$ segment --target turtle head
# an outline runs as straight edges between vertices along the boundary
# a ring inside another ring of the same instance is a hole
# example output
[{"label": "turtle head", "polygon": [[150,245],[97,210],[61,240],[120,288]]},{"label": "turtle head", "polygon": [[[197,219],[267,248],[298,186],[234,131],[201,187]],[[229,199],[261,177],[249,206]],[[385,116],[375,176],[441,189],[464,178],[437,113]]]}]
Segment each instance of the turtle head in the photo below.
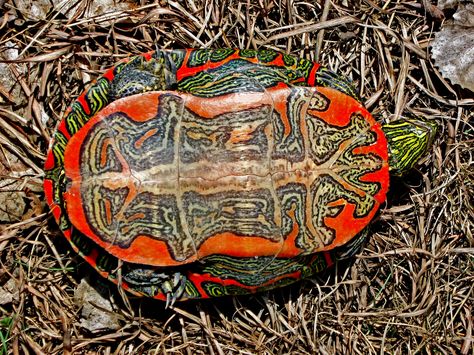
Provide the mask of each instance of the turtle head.
[{"label": "turtle head", "polygon": [[401,176],[413,167],[426,153],[430,149],[437,131],[437,126],[434,122],[418,119],[406,118],[381,126],[386,136],[388,143],[390,173],[397,176]]}]

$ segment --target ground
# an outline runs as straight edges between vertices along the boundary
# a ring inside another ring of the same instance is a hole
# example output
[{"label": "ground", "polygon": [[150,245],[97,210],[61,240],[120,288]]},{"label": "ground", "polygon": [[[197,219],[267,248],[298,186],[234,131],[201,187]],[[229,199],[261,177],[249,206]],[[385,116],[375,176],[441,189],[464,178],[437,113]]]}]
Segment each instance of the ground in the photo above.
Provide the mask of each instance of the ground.
[{"label": "ground", "polygon": [[[427,0],[406,2],[373,0],[317,1],[308,2],[260,0],[100,1],[62,1],[4,0],[0,2],[0,257],[0,353],[27,354],[94,354],[162,354],[309,354],[452,353],[473,354],[474,254],[473,221],[473,93],[444,79],[431,57],[429,47],[434,35],[443,25],[442,12]],[[270,48],[318,61],[352,80],[367,108],[382,121],[389,122],[404,116],[421,116],[439,123],[440,131],[431,151],[418,167],[404,179],[392,179],[389,198],[372,225],[371,236],[363,251],[351,262],[286,288],[257,295],[178,304],[167,310],[161,302],[129,297],[101,278],[71,250],[48,211],[42,190],[43,166],[49,140],[65,109],[89,84],[115,62],[129,55],[159,48],[210,47]],[[108,321],[102,330],[94,331],[86,320],[90,313],[103,315]],[[82,295],[91,287],[103,295],[101,299]],[[448,19],[455,10],[443,13]]]}]

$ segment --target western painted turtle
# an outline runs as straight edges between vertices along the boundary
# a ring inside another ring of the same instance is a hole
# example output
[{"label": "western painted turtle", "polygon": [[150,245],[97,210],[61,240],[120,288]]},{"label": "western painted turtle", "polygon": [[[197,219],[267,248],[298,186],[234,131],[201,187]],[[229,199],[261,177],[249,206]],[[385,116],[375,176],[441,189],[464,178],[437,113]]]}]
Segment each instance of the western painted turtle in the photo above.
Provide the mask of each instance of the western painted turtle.
[{"label": "western painted turtle", "polygon": [[367,233],[367,226],[385,200],[389,184],[389,171],[401,176],[429,149],[437,127],[427,122],[407,119],[380,126],[362,105],[348,81],[314,62],[269,50],[157,50],[120,63],[108,71],[72,104],[55,132],[46,160],[44,187],[48,203],[62,231],[77,252],[101,274],[133,293],[174,302],[178,300],[250,293],[285,285],[325,269],[339,259],[346,258],[357,252]]}]

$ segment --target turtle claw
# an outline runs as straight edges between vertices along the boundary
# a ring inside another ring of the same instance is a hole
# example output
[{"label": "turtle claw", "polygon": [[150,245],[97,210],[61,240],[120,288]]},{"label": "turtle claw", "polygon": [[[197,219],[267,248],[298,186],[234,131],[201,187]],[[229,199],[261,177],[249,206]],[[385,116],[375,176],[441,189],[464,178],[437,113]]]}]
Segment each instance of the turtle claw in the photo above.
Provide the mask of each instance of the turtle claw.
[{"label": "turtle claw", "polygon": [[163,292],[166,296],[166,303],[165,308],[172,307],[178,298],[179,299],[183,294],[185,289],[186,284],[185,277],[181,274],[177,272],[174,275],[172,282],[169,280],[163,282],[161,286]]},{"label": "turtle claw", "polygon": [[146,296],[151,297],[155,297],[161,294],[166,296],[166,308],[173,306],[174,303],[182,297],[186,287],[186,276],[179,272],[170,273],[160,272],[156,269],[150,268],[151,269],[141,268],[133,268],[125,272],[123,276],[124,280],[133,287],[133,289]]}]

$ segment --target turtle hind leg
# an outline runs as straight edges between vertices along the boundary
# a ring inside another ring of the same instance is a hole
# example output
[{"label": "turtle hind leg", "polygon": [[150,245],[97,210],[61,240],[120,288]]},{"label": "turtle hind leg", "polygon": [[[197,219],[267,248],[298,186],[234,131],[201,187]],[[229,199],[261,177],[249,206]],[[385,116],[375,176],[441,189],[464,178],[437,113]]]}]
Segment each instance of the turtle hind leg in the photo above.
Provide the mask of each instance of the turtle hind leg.
[{"label": "turtle hind leg", "polygon": [[167,52],[157,49],[153,55],[152,60],[162,63],[163,67],[162,74],[164,76],[164,80],[165,88],[163,89],[170,90],[176,90],[177,86],[177,79],[176,77],[177,67],[175,63]]},{"label": "turtle hind leg", "polygon": [[150,91],[171,90],[176,86],[176,67],[167,53],[160,51],[154,55],[148,60],[142,56],[138,56],[133,58],[128,62],[118,68],[116,73],[110,85],[110,89],[108,95],[110,102],[125,97]]},{"label": "turtle hind leg", "polygon": [[166,296],[166,308],[170,307],[178,300],[187,299],[184,297],[187,279],[185,275],[179,272],[160,272],[161,270],[155,268],[137,267],[133,267],[123,272],[123,279],[131,289],[145,296],[157,298],[160,294]]},{"label": "turtle hind leg", "polygon": [[171,283],[169,279],[163,282],[162,283],[161,288],[164,294],[166,294],[166,303],[165,308],[172,307],[176,301],[180,299],[185,291],[186,283],[186,278],[182,273],[176,272]]}]

